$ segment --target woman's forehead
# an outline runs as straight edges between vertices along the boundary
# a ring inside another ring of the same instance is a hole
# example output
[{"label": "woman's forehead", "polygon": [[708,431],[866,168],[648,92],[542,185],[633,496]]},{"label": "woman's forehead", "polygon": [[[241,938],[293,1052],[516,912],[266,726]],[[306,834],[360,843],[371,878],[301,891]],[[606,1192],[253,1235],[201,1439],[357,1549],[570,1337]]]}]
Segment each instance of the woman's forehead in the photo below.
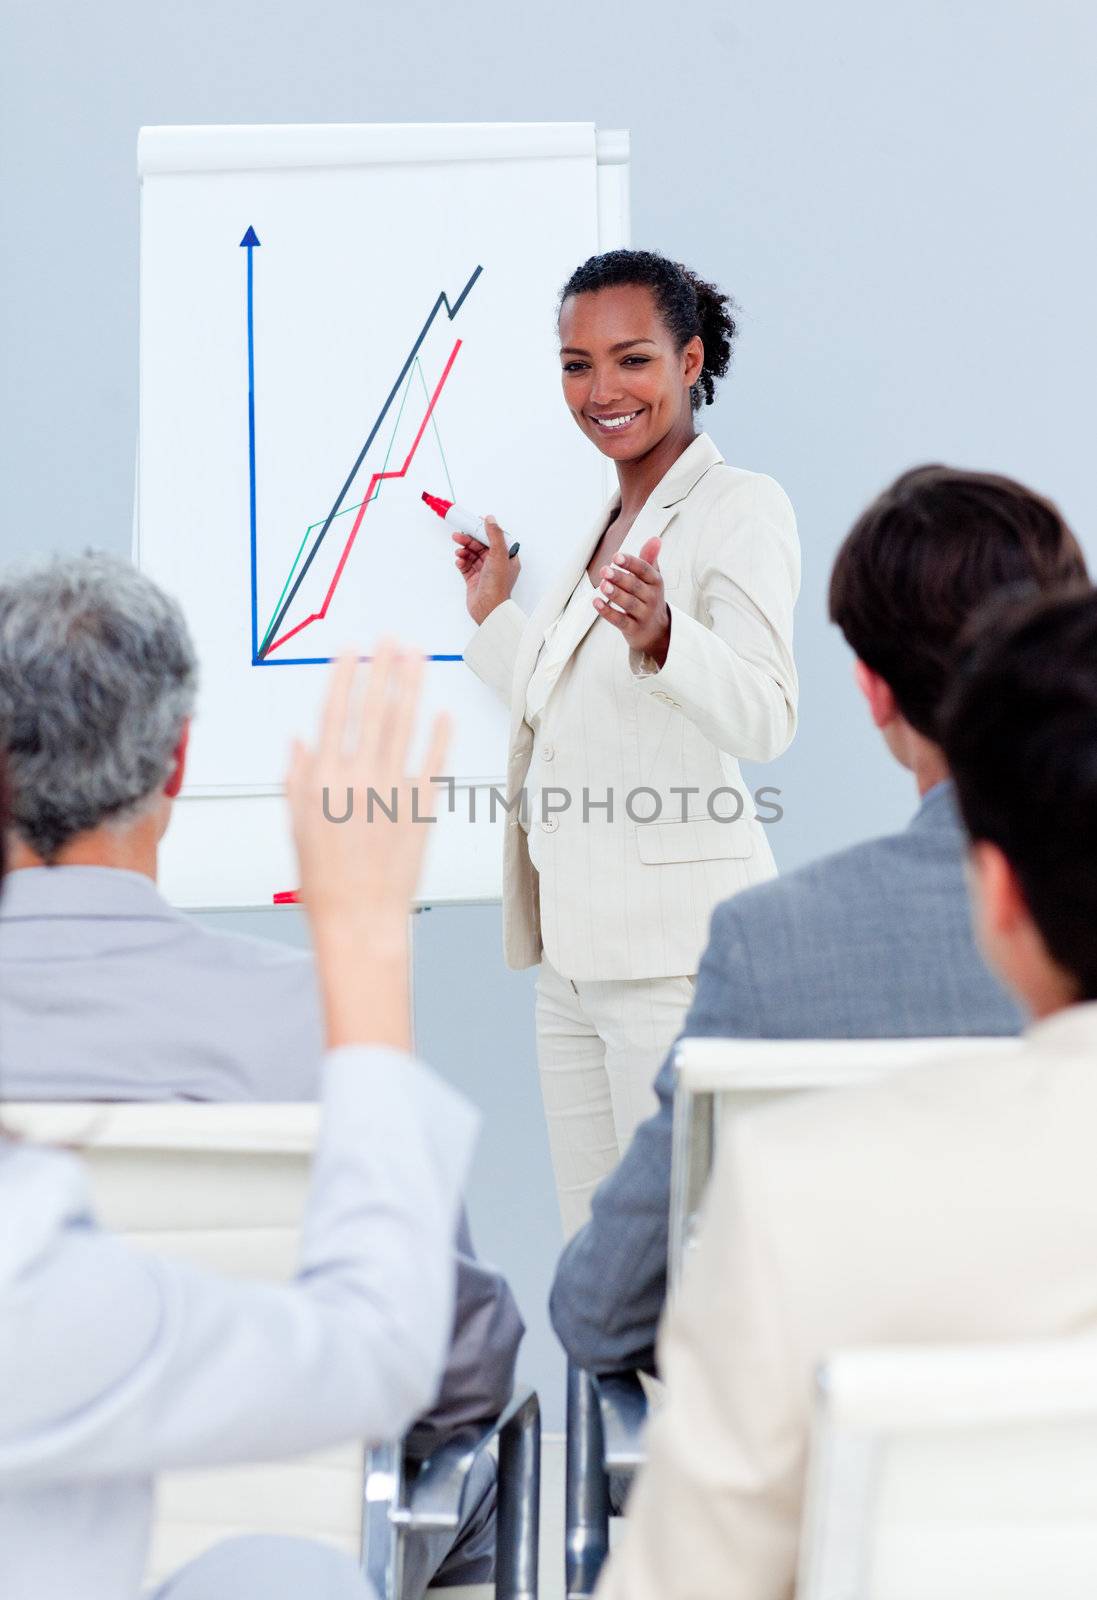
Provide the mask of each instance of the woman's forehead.
[{"label": "woman's forehead", "polygon": [[561,307],[559,326],[561,342],[574,345],[591,339],[600,345],[635,339],[659,339],[665,330],[649,287],[629,284],[611,286],[568,296]]}]

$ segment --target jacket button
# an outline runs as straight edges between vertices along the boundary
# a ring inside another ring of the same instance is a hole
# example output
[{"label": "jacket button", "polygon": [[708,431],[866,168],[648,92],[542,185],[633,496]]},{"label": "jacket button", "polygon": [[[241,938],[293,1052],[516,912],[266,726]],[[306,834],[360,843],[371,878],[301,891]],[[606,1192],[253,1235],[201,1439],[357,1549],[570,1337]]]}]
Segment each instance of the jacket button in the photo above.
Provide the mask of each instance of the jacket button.
[{"label": "jacket button", "polygon": [[543,746],[541,752],[542,759],[546,761],[551,761],[554,757],[555,753],[554,746],[550,743]]},{"label": "jacket button", "polygon": [[544,832],[551,833],[557,831],[559,824],[559,819],[555,816],[550,816],[542,819],[541,826]]}]

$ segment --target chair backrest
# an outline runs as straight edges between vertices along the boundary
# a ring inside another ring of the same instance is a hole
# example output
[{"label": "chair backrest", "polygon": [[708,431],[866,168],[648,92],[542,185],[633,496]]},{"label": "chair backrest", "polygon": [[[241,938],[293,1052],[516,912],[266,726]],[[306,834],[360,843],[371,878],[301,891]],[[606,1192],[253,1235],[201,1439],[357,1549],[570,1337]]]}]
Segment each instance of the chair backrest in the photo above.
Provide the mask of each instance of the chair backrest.
[{"label": "chair backrest", "polygon": [[1013,1345],[869,1349],[837,1353],[820,1373],[812,1452],[802,1534],[797,1600],[1034,1600],[1093,1600],[1097,1581],[1097,1339]]},{"label": "chair backrest", "polygon": [[[300,1223],[320,1116],[316,1105],[136,1104],[7,1104],[4,1123],[35,1142],[76,1147],[86,1160],[99,1221],[137,1246],[243,1279],[287,1280],[296,1270]],[[286,1462],[161,1476],[148,1579],[152,1585],[218,1540],[239,1532],[286,1533],[321,1539],[359,1556],[363,1499],[363,1448],[354,1444]]]},{"label": "chair backrest", "polygon": [[669,1288],[676,1284],[685,1255],[693,1241],[722,1126],[730,1117],[791,1095],[864,1084],[925,1060],[1016,1050],[1020,1042],[1014,1038],[949,1037],[857,1040],[764,1040],[685,1038],[677,1044],[669,1244]]}]

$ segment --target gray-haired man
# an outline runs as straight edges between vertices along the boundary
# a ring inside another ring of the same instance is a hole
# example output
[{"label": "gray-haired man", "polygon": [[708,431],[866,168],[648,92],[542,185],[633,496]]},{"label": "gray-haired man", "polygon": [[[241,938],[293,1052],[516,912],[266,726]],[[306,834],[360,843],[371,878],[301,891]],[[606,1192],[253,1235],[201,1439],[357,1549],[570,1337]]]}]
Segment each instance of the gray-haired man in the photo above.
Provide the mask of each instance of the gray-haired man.
[{"label": "gray-haired man", "polygon": [[[189,725],[196,696],[197,665],[182,613],[173,601],[125,561],[91,553],[0,581],[0,742],[6,749],[13,833],[0,921],[0,1094],[9,1099],[150,1100],[300,1100],[316,1095],[322,1048],[319,1004],[311,956],[270,942],[210,930],[168,905],[156,887],[158,847],[183,781]],[[451,1431],[497,1414],[509,1397],[523,1322],[503,1276],[476,1259],[464,1215],[456,1242],[457,1302],[450,1358],[435,1406],[413,1430],[411,1454],[420,1458]],[[483,1582],[492,1570],[494,1535],[494,1470],[485,1457],[466,1495],[467,1517],[461,1530],[415,1541],[405,1568],[406,1593],[422,1592],[439,1570],[442,1583]]]},{"label": "gray-haired man", "polygon": [[322,1047],[312,959],[285,946],[209,930],[167,904],[156,888],[158,848],[183,780],[189,726],[197,689],[197,662],[178,606],[126,562],[92,554],[32,571],[0,584],[0,735],[8,749],[14,828],[11,877],[0,918],[0,1092],[10,1098],[296,1100],[314,1097]]}]

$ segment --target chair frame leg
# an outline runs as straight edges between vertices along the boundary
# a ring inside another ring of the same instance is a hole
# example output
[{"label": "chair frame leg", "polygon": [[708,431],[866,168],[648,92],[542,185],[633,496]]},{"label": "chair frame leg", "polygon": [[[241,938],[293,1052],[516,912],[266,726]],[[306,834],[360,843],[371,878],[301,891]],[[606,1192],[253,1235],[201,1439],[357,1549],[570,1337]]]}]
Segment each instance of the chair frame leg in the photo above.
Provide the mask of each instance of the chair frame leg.
[{"label": "chair frame leg", "polygon": [[403,1491],[403,1464],[402,1441],[390,1441],[369,1448],[365,1454],[365,1475],[361,1551],[362,1572],[381,1600],[398,1600],[403,1580],[403,1530],[393,1525],[389,1514],[393,1506],[401,1502]]},{"label": "chair frame leg", "polygon": [[593,1594],[609,1548],[610,1501],[608,1480],[604,1468],[604,1441],[598,1396],[589,1373],[568,1363],[565,1505],[565,1592],[568,1600],[587,1600]]},{"label": "chair frame leg", "polygon": [[521,1407],[500,1431],[496,1539],[496,1600],[537,1600],[539,1584],[539,1552],[541,1465],[541,1418],[538,1396],[532,1392]]}]

